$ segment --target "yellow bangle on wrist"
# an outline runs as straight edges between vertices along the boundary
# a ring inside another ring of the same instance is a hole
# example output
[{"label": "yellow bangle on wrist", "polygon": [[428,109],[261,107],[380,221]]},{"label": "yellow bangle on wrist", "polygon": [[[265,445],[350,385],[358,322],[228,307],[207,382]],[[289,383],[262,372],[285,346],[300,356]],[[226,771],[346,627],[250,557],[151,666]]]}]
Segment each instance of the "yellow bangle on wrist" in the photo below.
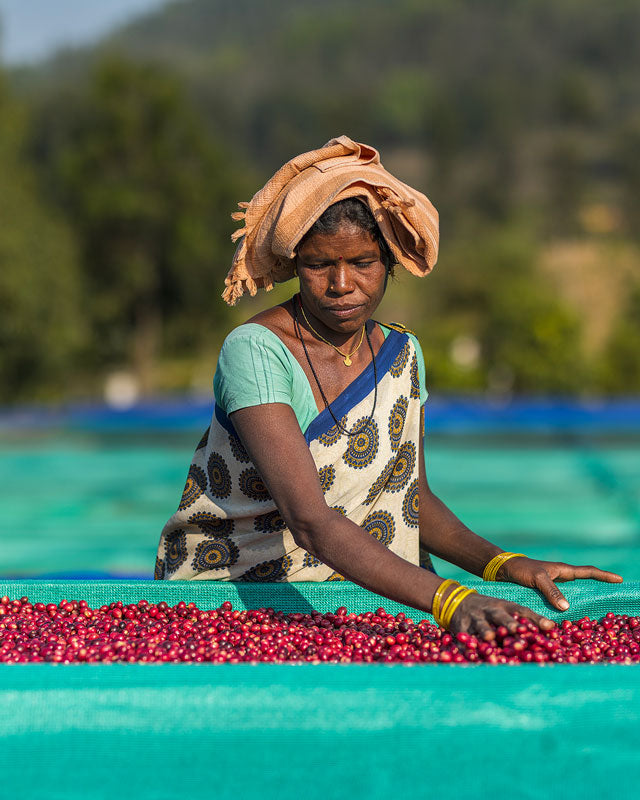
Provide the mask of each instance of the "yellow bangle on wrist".
[{"label": "yellow bangle on wrist", "polygon": [[497,573],[504,563],[514,557],[527,557],[521,553],[514,553],[505,551],[497,555],[488,562],[483,571],[483,581],[496,581]]},{"label": "yellow bangle on wrist", "polygon": [[461,585],[462,592],[456,592],[455,598],[453,592],[449,595],[441,616],[441,621],[440,623],[443,628],[448,629],[451,623],[454,614],[459,606],[467,596],[473,593],[477,593],[475,589],[471,589]]},{"label": "yellow bangle on wrist", "polygon": [[437,622],[440,615],[440,610],[443,596],[447,589],[455,585],[459,585],[458,582],[452,579],[446,579],[440,584],[435,593],[432,603],[432,614]]},{"label": "yellow bangle on wrist", "polygon": [[458,585],[448,595],[446,599],[443,603],[437,621],[442,627],[446,627],[444,623],[448,613],[448,610],[457,595],[466,591],[467,587],[463,585]]}]

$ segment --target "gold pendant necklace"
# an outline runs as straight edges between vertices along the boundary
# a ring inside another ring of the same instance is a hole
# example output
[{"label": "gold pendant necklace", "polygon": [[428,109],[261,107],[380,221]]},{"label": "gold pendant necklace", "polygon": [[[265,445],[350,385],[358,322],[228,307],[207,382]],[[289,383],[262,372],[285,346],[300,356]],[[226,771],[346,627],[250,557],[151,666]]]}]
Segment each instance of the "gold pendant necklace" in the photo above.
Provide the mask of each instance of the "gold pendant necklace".
[{"label": "gold pendant necklace", "polygon": [[298,294],[298,299],[301,311],[304,319],[311,331],[320,339],[329,345],[343,357],[345,366],[349,367],[352,363],[351,355],[352,356],[356,354],[363,342],[365,330],[365,324],[363,324],[359,343],[351,353],[345,353],[315,330],[309,321],[303,307],[300,296]]}]

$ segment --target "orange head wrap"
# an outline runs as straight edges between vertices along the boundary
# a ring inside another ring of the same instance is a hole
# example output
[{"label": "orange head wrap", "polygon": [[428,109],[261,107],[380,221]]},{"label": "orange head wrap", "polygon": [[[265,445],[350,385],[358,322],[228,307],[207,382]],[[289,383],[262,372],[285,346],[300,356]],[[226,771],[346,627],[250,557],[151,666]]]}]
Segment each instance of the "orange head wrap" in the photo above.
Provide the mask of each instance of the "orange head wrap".
[{"label": "orange head wrap", "polygon": [[232,241],[239,240],[230,270],[225,280],[226,288],[221,297],[231,306],[247,291],[254,296],[258,288],[271,289],[274,284],[294,277],[293,261],[298,244],[307,231],[330,205],[350,197],[357,197],[368,205],[396,261],[414,275],[425,276],[438,260],[438,212],[425,196],[392,176],[381,164],[378,152],[370,146],[355,142],[346,136],[340,136],[319,149],[299,155],[284,165],[249,202],[237,204],[244,210],[231,215],[235,219],[244,219],[244,226],[233,234]]}]

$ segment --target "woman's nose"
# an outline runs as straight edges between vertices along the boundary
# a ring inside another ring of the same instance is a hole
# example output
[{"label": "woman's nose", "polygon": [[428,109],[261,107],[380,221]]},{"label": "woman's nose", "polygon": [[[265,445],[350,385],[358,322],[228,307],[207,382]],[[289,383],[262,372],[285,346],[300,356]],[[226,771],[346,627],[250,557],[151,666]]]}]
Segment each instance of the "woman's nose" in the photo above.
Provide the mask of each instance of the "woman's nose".
[{"label": "woman's nose", "polygon": [[339,294],[344,294],[353,290],[353,284],[351,271],[348,265],[343,262],[340,262],[332,267],[330,278],[330,290]]}]

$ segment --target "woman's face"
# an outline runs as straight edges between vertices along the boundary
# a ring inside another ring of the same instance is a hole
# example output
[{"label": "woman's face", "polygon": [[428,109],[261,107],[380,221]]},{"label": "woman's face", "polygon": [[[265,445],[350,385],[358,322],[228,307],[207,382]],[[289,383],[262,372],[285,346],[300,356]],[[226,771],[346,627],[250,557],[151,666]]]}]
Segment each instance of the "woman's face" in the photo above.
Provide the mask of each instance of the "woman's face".
[{"label": "woman's face", "polygon": [[347,334],[360,330],[362,326],[374,313],[384,294],[386,275],[386,268],[382,262],[379,245],[371,234],[352,222],[344,221],[334,234],[316,234],[310,237],[300,246],[296,259],[297,270],[300,282],[300,293],[306,312],[311,314],[329,330]]}]

